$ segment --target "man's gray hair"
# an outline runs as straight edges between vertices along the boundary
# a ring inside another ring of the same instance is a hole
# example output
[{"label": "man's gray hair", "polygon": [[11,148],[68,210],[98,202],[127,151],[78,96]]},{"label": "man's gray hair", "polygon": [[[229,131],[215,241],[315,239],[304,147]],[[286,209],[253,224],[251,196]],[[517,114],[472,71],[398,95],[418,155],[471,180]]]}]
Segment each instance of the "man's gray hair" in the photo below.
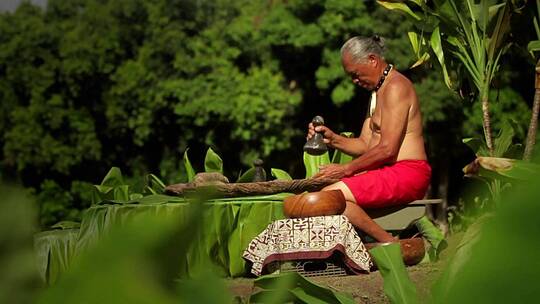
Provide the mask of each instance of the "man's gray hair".
[{"label": "man's gray hair", "polygon": [[342,58],[345,53],[350,55],[355,62],[362,62],[366,60],[369,54],[374,54],[384,59],[383,54],[385,50],[384,42],[384,38],[377,35],[372,37],[368,37],[356,36],[351,38],[345,42],[341,49],[341,54]]}]

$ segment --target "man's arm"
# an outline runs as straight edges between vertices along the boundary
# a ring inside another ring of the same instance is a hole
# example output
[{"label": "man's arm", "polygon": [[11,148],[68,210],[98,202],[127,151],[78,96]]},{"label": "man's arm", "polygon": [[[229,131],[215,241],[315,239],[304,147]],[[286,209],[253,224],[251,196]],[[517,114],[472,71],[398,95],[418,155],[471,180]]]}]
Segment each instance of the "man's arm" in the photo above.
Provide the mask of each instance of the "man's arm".
[{"label": "man's arm", "polygon": [[369,125],[372,118],[368,118],[364,121],[360,136],[356,138],[349,138],[342,136],[336,136],[332,139],[330,139],[329,144],[333,147],[345,153],[354,157],[364,154],[367,150],[369,143],[370,135],[371,131]]},{"label": "man's arm", "polygon": [[363,171],[377,168],[385,164],[393,162],[396,160],[402,142],[406,131],[409,109],[409,99],[414,97],[409,95],[415,93],[410,90],[405,90],[401,87],[394,84],[388,90],[388,94],[385,99],[381,104],[381,122],[380,131],[381,137],[378,144],[359,157],[344,165],[338,165],[332,164],[322,167],[319,173],[313,177],[322,177],[341,178],[345,176],[350,176]]}]

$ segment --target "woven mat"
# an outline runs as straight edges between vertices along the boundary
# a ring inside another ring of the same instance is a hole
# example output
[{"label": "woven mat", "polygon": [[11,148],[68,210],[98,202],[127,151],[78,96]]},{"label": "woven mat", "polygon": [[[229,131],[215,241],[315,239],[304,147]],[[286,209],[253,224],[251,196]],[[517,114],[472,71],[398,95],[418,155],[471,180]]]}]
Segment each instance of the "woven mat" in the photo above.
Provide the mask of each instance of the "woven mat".
[{"label": "woven mat", "polygon": [[342,253],[344,263],[353,273],[368,272],[372,264],[369,254],[351,223],[342,214],[333,216],[324,216],[277,220],[270,224],[265,230],[252,240],[242,256],[253,263],[251,272],[256,275],[260,275],[267,264],[276,261],[284,261],[327,258],[337,251]]}]

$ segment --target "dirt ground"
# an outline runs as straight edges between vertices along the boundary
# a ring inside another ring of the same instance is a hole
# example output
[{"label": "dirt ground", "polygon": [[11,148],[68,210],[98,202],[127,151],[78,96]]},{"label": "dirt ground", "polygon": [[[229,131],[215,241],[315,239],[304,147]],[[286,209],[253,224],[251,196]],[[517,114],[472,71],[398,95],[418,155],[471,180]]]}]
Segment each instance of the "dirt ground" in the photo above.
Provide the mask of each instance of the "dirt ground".
[{"label": "dirt ground", "polygon": [[[350,294],[359,303],[390,303],[383,290],[383,280],[378,270],[371,273],[364,275],[353,275],[337,277],[322,277],[310,278],[308,279],[320,285],[328,287],[332,289]],[[448,247],[442,252],[440,261],[419,264],[407,268],[411,279],[416,286],[418,295],[421,303],[426,302],[429,298],[430,292],[432,285],[437,279],[448,260],[455,250],[461,238],[462,234],[457,234],[447,238],[448,243]],[[239,278],[228,282],[233,295],[240,298],[242,303],[247,303],[250,294],[254,293],[253,286],[253,279]]]}]

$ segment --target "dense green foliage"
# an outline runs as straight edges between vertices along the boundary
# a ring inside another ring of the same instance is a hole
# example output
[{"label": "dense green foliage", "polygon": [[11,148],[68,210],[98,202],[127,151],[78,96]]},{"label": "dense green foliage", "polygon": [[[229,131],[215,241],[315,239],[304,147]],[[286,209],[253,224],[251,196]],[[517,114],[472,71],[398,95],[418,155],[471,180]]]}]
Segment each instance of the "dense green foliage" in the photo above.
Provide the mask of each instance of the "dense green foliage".
[{"label": "dense green foliage", "polygon": [[[429,151],[435,167],[453,157],[464,157],[459,147],[462,133],[475,133],[472,129],[481,127],[480,121],[470,104],[447,90],[438,72],[425,68],[407,69],[414,61],[406,33],[411,24],[398,14],[390,14],[376,3],[352,0],[302,1],[271,1],[119,0],[50,0],[45,10],[25,3],[14,12],[0,14],[0,159],[3,178],[16,180],[38,192],[42,225],[49,225],[61,219],[80,219],[80,211],[89,205],[88,190],[113,166],[121,167],[127,176],[142,176],[151,171],[166,183],[185,181],[190,173],[184,169],[182,154],[188,147],[194,164],[203,163],[204,151],[210,146],[226,160],[224,171],[233,180],[259,156],[271,167],[286,169],[294,178],[303,176],[301,151],[307,122],[316,114],[324,115],[329,126],[335,130],[359,132],[368,94],[355,88],[342,70],[339,57],[339,46],[350,36],[379,34],[386,38],[388,49],[386,57],[415,82],[422,104]],[[495,112],[512,107],[519,124],[524,128],[527,105],[519,95],[508,89],[508,93],[500,93],[501,107],[493,106]],[[512,75],[501,81],[501,88],[514,79]],[[450,127],[439,128],[448,121],[452,122]],[[523,129],[515,133],[522,137]]]}]

